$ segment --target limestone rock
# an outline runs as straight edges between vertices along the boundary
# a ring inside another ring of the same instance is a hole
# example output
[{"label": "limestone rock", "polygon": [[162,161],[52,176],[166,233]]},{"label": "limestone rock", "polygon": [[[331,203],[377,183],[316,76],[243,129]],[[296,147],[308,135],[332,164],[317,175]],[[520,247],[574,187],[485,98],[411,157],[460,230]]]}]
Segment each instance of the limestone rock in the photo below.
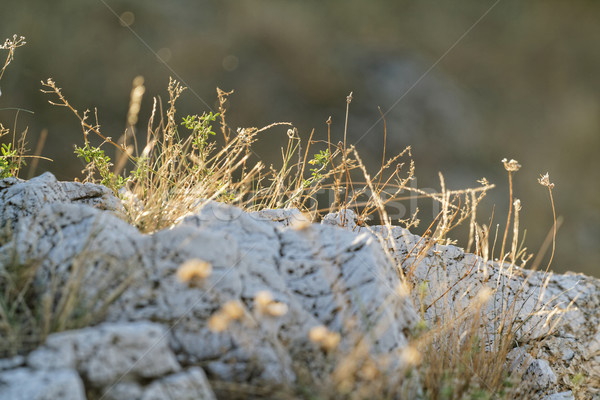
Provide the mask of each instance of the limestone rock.
[{"label": "limestone rock", "polygon": [[106,323],[99,326],[63,332],[50,335],[43,346],[33,351],[28,357],[28,365],[37,370],[51,370],[63,368],[70,368],[76,370],[95,387],[101,388],[109,386],[119,381],[135,378],[146,379],[159,377],[180,370],[180,366],[168,345],[167,331],[159,324],[147,322],[134,322],[115,324]]},{"label": "limestone rock", "polygon": [[34,285],[40,296],[48,295],[58,300],[59,294],[55,288],[73,287],[71,290],[78,290],[77,302],[92,312],[102,307],[104,299],[108,299],[120,291],[122,282],[132,279],[144,262],[145,251],[142,246],[142,235],[133,227],[111,213],[99,210],[83,204],[52,203],[40,204],[37,211],[17,221],[11,239],[0,246],[0,272],[5,265],[35,266],[36,275]]},{"label": "limestone rock", "polygon": [[43,205],[53,203],[71,203],[88,205],[100,209],[120,212],[123,208],[118,198],[116,198],[111,190],[103,186],[89,183],[67,182],[58,182],[52,173],[47,172],[28,181],[15,178],[8,178],[0,180],[0,229],[4,230],[7,226],[13,228],[17,220],[21,220],[28,216],[36,213]]},{"label": "limestone rock", "polygon": [[344,210],[328,214],[324,216],[321,222],[321,224],[338,226],[351,231],[356,231],[358,228],[357,221],[358,223],[358,218],[356,214],[353,210],[346,208]]},{"label": "limestone rock", "polygon": [[531,362],[524,375],[523,380],[531,382],[535,385],[540,389],[545,389],[552,385],[557,383],[557,378],[547,361],[540,359],[536,359]]},{"label": "limestone rock", "polygon": [[306,219],[302,213],[297,209],[267,209],[249,213],[249,215],[258,219],[266,221],[270,221],[281,227],[285,227],[292,226],[297,223],[306,221]]},{"label": "limestone rock", "polygon": [[[361,332],[354,327],[344,325],[344,318],[355,318],[358,326],[372,326],[373,351],[386,354],[401,350],[407,342],[406,333],[418,319],[409,298],[399,298],[395,291],[399,283],[397,273],[374,240],[366,235],[360,236],[329,226],[315,224],[305,229],[284,228],[268,220],[265,212],[260,219],[231,206],[210,202],[198,214],[187,217],[176,226],[147,237],[148,261],[144,278],[137,280],[111,309],[109,319],[150,319],[172,324],[172,346],[184,363],[202,362],[209,373],[222,379],[244,381],[254,377],[288,383],[295,378],[291,367],[292,359],[316,350],[314,344],[309,343],[308,332],[313,327],[323,325],[347,338],[350,331]],[[177,268],[188,259],[201,259],[212,264],[212,275],[199,285],[189,285],[176,279]],[[224,332],[213,332],[206,323],[218,310],[218,306],[228,301],[239,301],[246,313],[240,321],[232,321]],[[273,301],[285,307],[286,313],[277,316],[262,312],[255,302],[255,296],[261,292],[269,292]],[[351,346],[350,339],[340,344],[347,348]]]},{"label": "limestone rock", "polygon": [[0,371],[6,370],[13,369],[24,366],[26,361],[25,357],[19,355],[11,358],[1,359],[0,360]]},{"label": "limestone rock", "polygon": [[105,400],[216,400],[216,397],[211,388],[204,372],[201,368],[193,367],[189,369],[154,380],[146,386],[142,384],[134,381],[121,381],[111,386],[103,395]]},{"label": "limestone rock", "polygon": [[526,351],[524,347],[516,347],[510,351],[507,355],[508,371],[513,375],[515,375],[521,378],[535,359]]},{"label": "limestone rock", "polygon": [[142,395],[141,400],[165,400],[169,399],[176,400],[217,400],[209,385],[203,370],[199,368],[191,368],[191,369],[156,380],[147,387]]},{"label": "limestone rock", "polygon": [[[575,274],[554,275],[524,270],[512,265],[489,261],[460,249],[416,236],[399,227],[362,227],[352,210],[326,215],[321,224],[295,223],[302,216],[298,210],[265,210],[251,214],[233,206],[209,202],[197,213],[186,217],[170,228],[145,236],[118,217],[121,202],[102,186],[57,181],[50,173],[28,181],[9,178],[0,181],[0,273],[9,265],[35,265],[35,295],[52,295],[57,305],[56,288],[76,291],[79,306],[98,313],[104,324],[50,335],[44,344],[23,359],[0,360],[0,389],[0,398],[34,398],[72,388],[62,398],[83,398],[83,382],[93,393],[105,393],[108,399],[215,398],[204,376],[231,381],[291,383],[296,379],[295,365],[304,365],[308,372],[316,375],[332,372],[325,350],[309,340],[309,330],[321,325],[341,336],[337,349],[347,353],[359,343],[366,349],[363,355],[386,358],[390,376],[402,377],[403,357],[399,357],[419,319],[415,306],[423,306],[425,322],[430,324],[461,314],[478,301],[482,306],[481,326],[490,339],[486,349],[491,349],[498,337],[496,316],[509,312],[519,328],[515,340],[519,345],[505,361],[513,374],[535,384],[538,396],[572,389],[568,382],[574,371],[586,371],[586,400],[600,394],[600,280]],[[210,264],[211,274],[202,278],[182,277],[179,267],[188,262]],[[401,276],[424,291],[401,290]],[[18,389],[14,384],[28,378],[39,383]]]},{"label": "limestone rock", "polygon": [[543,397],[542,400],[575,400],[575,398],[572,391],[563,391],[565,392],[556,393]]},{"label": "limestone rock", "polygon": [[86,400],[84,386],[79,376],[74,370],[68,369],[44,370],[38,371],[27,368],[21,368],[12,370],[0,372],[0,400],[53,400],[57,399],[68,400]]},{"label": "limestone rock", "polygon": [[142,384],[135,381],[121,381],[113,384],[109,387],[102,391],[101,395],[104,400],[140,400],[144,392],[144,388]]}]

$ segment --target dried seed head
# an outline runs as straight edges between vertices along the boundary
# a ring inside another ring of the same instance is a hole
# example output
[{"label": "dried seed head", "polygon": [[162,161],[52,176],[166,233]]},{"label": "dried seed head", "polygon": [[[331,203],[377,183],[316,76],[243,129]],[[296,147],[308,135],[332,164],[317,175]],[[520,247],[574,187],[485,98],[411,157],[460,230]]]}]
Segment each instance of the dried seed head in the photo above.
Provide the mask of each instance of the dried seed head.
[{"label": "dried seed head", "polygon": [[230,320],[227,315],[219,312],[214,314],[209,318],[208,322],[208,326],[210,330],[216,333],[226,330],[229,324]]},{"label": "dried seed head", "polygon": [[181,264],[177,271],[177,278],[182,282],[190,282],[196,280],[202,280],[207,278],[211,275],[212,271],[212,265],[208,262],[203,260],[197,259],[191,259]]},{"label": "dried seed head", "polygon": [[130,95],[130,103],[128,112],[127,117],[127,125],[134,126],[138,121],[138,117],[141,106],[142,97],[145,91],[144,82],[144,78],[141,76],[136,76],[133,81],[133,88]]},{"label": "dried seed head", "polygon": [[548,187],[549,189],[553,189],[554,188],[554,184],[550,182],[549,177],[549,173],[544,174],[546,175],[540,175],[540,178],[538,178],[538,182],[542,185]]},{"label": "dried seed head", "polygon": [[396,288],[396,292],[400,298],[405,298],[409,296],[410,294],[410,286],[405,282],[403,281],[398,284]]},{"label": "dried seed head", "polygon": [[260,310],[264,310],[272,301],[273,303],[273,298],[272,294],[268,291],[259,291],[255,296],[254,300],[255,304],[255,306]]},{"label": "dried seed head", "polygon": [[479,304],[484,304],[488,302],[492,296],[493,294],[493,290],[486,286],[485,286],[477,293],[476,300]]},{"label": "dried seed head", "polygon": [[520,211],[521,209],[522,208],[520,199],[515,199],[514,203],[513,201],[513,205],[515,208],[515,210]]},{"label": "dried seed head", "polygon": [[417,365],[421,360],[422,356],[421,354],[416,347],[412,346],[408,346],[403,349],[401,353],[401,357],[407,364],[412,365]]},{"label": "dried seed head", "polygon": [[270,302],[265,308],[265,313],[272,316],[276,317],[280,317],[286,314],[288,310],[288,306],[284,303],[280,302]]},{"label": "dried seed head", "polygon": [[327,328],[323,325],[319,325],[314,327],[310,329],[309,336],[310,340],[316,343],[321,343],[329,332]]},{"label": "dried seed head", "polygon": [[332,375],[332,377],[337,384],[338,390],[342,391],[347,392],[351,391],[354,385],[354,376],[356,372],[358,367],[356,362],[357,361],[351,358],[347,358],[338,363]]},{"label": "dried seed head", "polygon": [[378,373],[378,369],[374,361],[372,360],[367,360],[363,365],[360,371],[360,373],[361,377],[365,379],[370,380],[374,379],[377,375]]},{"label": "dried seed head", "polygon": [[521,166],[516,160],[512,159],[509,162],[505,157],[502,161],[503,164],[505,169],[510,172],[514,172],[518,171],[521,167]]},{"label": "dried seed head", "polygon": [[222,310],[223,314],[232,320],[236,320],[242,318],[244,314],[244,307],[238,300],[232,300],[227,302],[222,306]]},{"label": "dried seed head", "polygon": [[325,326],[322,325],[311,328],[309,335],[310,340],[321,345],[322,348],[328,351],[336,349],[339,344],[341,340],[341,335],[338,333],[329,331]]},{"label": "dried seed head", "polygon": [[335,332],[329,332],[326,336],[322,342],[322,346],[323,346],[325,350],[331,351],[337,348],[341,340],[341,336],[339,333]]},{"label": "dried seed head", "polygon": [[264,314],[271,316],[278,317],[285,315],[288,311],[288,307],[285,303],[274,301],[272,294],[268,291],[259,291],[255,296],[254,300],[256,309],[259,313]]}]

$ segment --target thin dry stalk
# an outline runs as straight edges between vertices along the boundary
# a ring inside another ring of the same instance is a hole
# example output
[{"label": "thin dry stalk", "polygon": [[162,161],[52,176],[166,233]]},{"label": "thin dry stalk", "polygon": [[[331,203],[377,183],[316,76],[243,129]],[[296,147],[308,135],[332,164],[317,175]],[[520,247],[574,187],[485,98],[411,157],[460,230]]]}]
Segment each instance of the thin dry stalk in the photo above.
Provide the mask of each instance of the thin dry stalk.
[{"label": "thin dry stalk", "polygon": [[513,195],[512,172],[518,171],[521,166],[517,161],[512,159],[509,162],[505,157],[502,161],[507,172],[508,172],[509,184],[509,210],[507,215],[507,219],[501,248],[500,257],[501,260],[504,261],[505,255],[505,247],[511,219],[513,203]]}]

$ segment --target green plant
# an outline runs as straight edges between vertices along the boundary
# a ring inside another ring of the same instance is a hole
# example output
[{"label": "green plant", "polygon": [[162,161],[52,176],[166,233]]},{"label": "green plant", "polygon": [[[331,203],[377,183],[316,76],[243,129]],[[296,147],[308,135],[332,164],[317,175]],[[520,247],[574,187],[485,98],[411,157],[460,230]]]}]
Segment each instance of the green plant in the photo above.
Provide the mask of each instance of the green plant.
[{"label": "green plant", "polygon": [[124,187],[127,181],[125,177],[113,173],[110,169],[113,165],[109,156],[105,155],[105,152],[99,147],[92,146],[88,143],[85,143],[84,147],[79,147],[75,144],[75,154],[80,158],[84,159],[87,165],[85,170],[88,172],[88,176],[93,177],[94,172],[97,171],[101,178],[99,182],[117,192]]},{"label": "green plant", "polygon": [[307,162],[315,167],[310,169],[311,174],[311,178],[303,180],[303,186],[307,187],[315,183],[323,180],[324,176],[321,172],[326,168],[329,162],[330,156],[329,149],[322,150],[318,153],[314,155],[313,159],[312,159]]},{"label": "green plant", "polygon": [[204,113],[201,117],[197,115],[184,117],[181,125],[183,125],[188,129],[192,130],[192,136],[193,138],[192,143],[193,149],[198,151],[201,155],[206,152],[205,148],[208,143],[209,135],[216,136],[215,132],[213,132],[211,123],[214,122],[219,115],[218,113],[214,114],[210,111],[208,114]]},{"label": "green plant", "polygon": [[2,143],[0,151],[0,178],[6,178],[18,175],[18,171],[20,167],[24,162],[17,149],[12,148],[12,143]]},{"label": "green plant", "polygon": [[584,382],[585,378],[584,374],[580,372],[578,372],[570,378],[571,383],[575,386],[579,386]]},{"label": "green plant", "polygon": [[[31,111],[18,108],[14,108],[16,112],[15,122],[13,130],[12,139],[10,143],[2,143],[0,151],[0,179],[11,177],[18,177],[22,167],[26,165],[25,158],[33,156],[34,160],[30,169],[30,175],[33,175],[39,159],[48,159],[40,155],[45,137],[43,132],[35,154],[31,156],[26,155],[26,144],[27,128],[17,137],[16,133],[17,119],[20,111],[32,113]],[[3,45],[0,45],[0,50],[8,50],[8,54],[0,71],[0,81],[4,75],[6,69],[13,60],[16,49],[26,44],[25,37],[14,35],[12,39],[6,39]],[[0,122],[0,139],[10,133],[10,129],[6,128]]]},{"label": "green plant", "polygon": [[[13,143],[3,143],[1,147],[0,162],[0,178],[5,178],[18,175],[19,170],[25,163],[23,158],[26,132],[24,132],[19,141],[15,144],[15,136],[13,136]],[[26,44],[24,36],[18,37],[15,34],[12,39],[6,39],[3,45],[0,46],[0,50],[8,50],[8,54],[0,71],[0,81],[4,75],[6,69],[14,58],[14,53],[16,49]],[[0,138],[8,134],[10,130],[6,128],[0,123]]]}]

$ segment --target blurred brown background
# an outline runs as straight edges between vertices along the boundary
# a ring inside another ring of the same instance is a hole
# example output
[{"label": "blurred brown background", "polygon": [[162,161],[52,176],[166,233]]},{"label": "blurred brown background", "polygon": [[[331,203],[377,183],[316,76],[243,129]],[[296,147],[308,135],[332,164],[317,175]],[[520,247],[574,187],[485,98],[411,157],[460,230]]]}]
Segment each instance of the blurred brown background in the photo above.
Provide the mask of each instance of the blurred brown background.
[{"label": "blurred brown background", "polygon": [[[572,270],[600,276],[600,78],[600,3],[596,1],[409,1],[305,0],[301,1],[217,0],[213,1],[37,0],[2,0],[0,16],[0,36],[26,35],[27,45],[19,50],[1,82],[0,108],[20,107],[36,113],[19,113],[16,123],[19,131],[29,126],[29,147],[33,149],[42,129],[50,131],[44,154],[55,162],[41,162],[37,174],[47,169],[65,181],[78,176],[82,166],[73,153],[73,144],[83,142],[78,122],[66,110],[50,106],[40,90],[40,81],[52,77],[77,109],[98,107],[103,133],[118,138],[124,129],[132,78],[144,75],[147,89],[140,121],[147,119],[153,95],[165,99],[169,76],[177,77],[189,87],[179,104],[180,116],[209,110],[216,102],[215,88],[234,89],[229,116],[231,126],[263,126],[276,121],[292,121],[305,139],[314,127],[317,137],[325,137],[327,116],[332,116],[335,140],[342,137],[346,94],[354,91],[348,134],[374,170],[379,162],[384,133],[377,106],[387,111],[388,155],[412,144],[419,187],[439,189],[437,171],[443,172],[451,189],[477,186],[476,180],[484,176],[497,186],[488,197],[479,219],[484,223],[495,203],[497,223],[503,223],[507,209],[507,176],[499,160],[515,157],[524,167],[515,175],[515,196],[523,201],[521,225],[528,230],[526,240],[529,250],[537,252],[553,222],[547,190],[536,182],[540,173],[550,172],[558,214],[564,217],[553,267],[554,271]],[[258,152],[268,164],[278,162],[278,148],[286,141],[285,128],[267,133]],[[0,110],[0,120],[6,127],[15,125],[15,110]],[[423,209],[423,220],[432,217]]]}]

